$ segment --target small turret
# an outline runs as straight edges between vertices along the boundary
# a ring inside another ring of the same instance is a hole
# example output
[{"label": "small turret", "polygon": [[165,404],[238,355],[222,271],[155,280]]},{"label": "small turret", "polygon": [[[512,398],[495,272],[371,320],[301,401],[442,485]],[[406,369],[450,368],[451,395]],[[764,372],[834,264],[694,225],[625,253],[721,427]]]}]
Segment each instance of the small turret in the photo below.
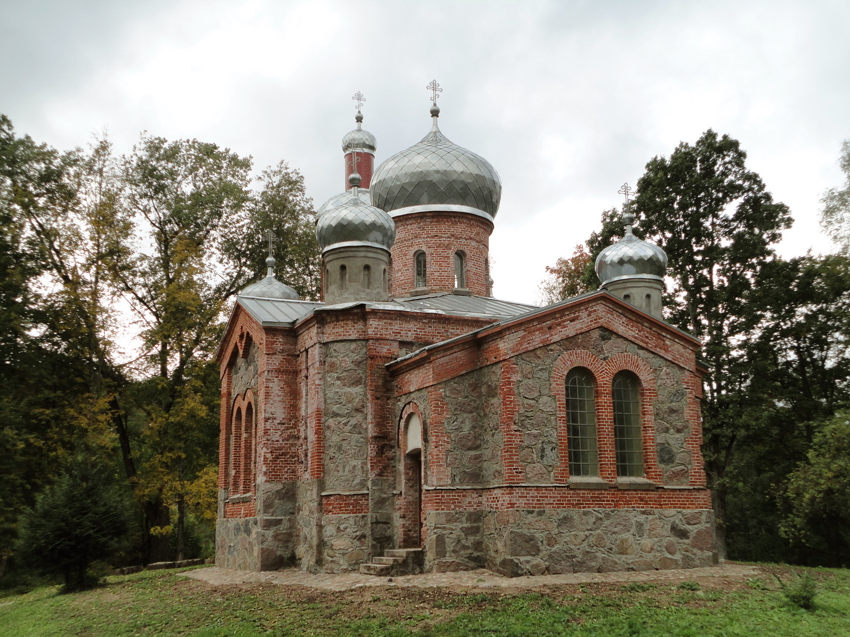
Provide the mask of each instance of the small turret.
[{"label": "small turret", "polygon": [[634,236],[632,229],[635,217],[631,210],[629,199],[631,188],[625,183],[618,192],[625,195],[622,218],[625,226],[625,234],[621,240],[603,250],[598,256],[595,263],[595,271],[601,282],[601,288],[639,309],[657,318],[662,319],[662,296],[664,289],[664,277],[667,264],[667,254],[658,246]]}]

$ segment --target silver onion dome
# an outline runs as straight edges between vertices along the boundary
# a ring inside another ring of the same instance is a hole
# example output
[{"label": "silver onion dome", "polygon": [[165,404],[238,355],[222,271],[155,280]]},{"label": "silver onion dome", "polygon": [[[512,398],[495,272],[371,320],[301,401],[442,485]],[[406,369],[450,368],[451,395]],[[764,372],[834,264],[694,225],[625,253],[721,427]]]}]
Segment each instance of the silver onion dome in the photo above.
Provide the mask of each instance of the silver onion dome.
[{"label": "silver onion dome", "polygon": [[316,234],[319,246],[323,252],[333,247],[354,246],[371,246],[389,250],[395,239],[395,225],[392,219],[386,212],[363,201],[359,190],[360,174],[354,173],[348,178],[353,187],[340,198],[335,206],[326,208],[319,216],[316,226]]},{"label": "silver onion dome", "polygon": [[263,279],[248,286],[238,294],[239,296],[278,299],[298,300],[300,298],[297,292],[289,286],[277,280],[274,276],[273,271],[275,260],[271,255],[266,259],[267,269],[267,275]]},{"label": "silver onion dome", "polygon": [[[352,189],[339,193],[331,197],[320,206],[317,211],[317,218],[322,216],[326,211],[337,208],[337,207],[348,199],[354,191],[353,187]],[[365,188],[357,188],[357,192],[356,195],[367,205],[371,206],[370,190]]]},{"label": "silver onion dome", "polygon": [[491,219],[497,214],[501,196],[501,183],[497,172],[489,162],[473,152],[455,144],[444,136],[438,126],[439,109],[435,104],[431,109],[433,122],[431,131],[418,143],[394,155],[382,163],[374,173],[371,183],[372,204],[396,216],[403,214],[428,210],[447,210],[467,212],[484,216]]},{"label": "silver onion dome", "polygon": [[646,278],[663,280],[668,261],[666,253],[657,245],[644,241],[633,235],[632,226],[634,215],[627,211],[623,216],[625,224],[625,235],[620,241],[604,249],[598,256],[595,262],[595,270],[600,280],[602,285],[618,280],[633,278]]},{"label": "silver onion dome", "polygon": [[376,140],[373,134],[366,130],[362,129],[362,125],[363,117],[359,110],[355,118],[356,122],[356,128],[348,132],[342,139],[342,149],[345,154],[354,150],[366,150],[374,153],[376,150]]}]

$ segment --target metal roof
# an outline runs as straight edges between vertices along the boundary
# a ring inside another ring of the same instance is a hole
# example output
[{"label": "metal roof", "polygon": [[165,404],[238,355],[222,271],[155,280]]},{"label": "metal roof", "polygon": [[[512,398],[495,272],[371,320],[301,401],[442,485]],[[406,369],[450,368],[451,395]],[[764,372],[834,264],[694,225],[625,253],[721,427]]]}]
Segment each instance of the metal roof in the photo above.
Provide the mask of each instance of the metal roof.
[{"label": "metal roof", "polygon": [[418,311],[435,311],[451,315],[483,317],[490,317],[500,319],[513,317],[539,309],[537,306],[495,299],[495,298],[447,293],[441,293],[417,297],[395,299],[396,302],[410,309]]},{"label": "metal roof", "polygon": [[323,303],[318,302],[245,296],[241,295],[237,297],[237,302],[256,320],[263,326],[284,327],[291,327],[299,320],[309,315]]}]

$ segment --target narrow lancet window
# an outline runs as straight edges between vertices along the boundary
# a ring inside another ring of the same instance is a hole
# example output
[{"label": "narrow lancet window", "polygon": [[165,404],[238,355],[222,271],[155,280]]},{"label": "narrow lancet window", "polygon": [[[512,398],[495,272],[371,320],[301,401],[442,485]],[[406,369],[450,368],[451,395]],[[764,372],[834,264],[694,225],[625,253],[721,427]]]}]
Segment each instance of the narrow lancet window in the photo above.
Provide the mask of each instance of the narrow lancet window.
[{"label": "narrow lancet window", "polygon": [[362,287],[367,290],[371,288],[371,268],[368,264],[363,266],[362,283]]},{"label": "narrow lancet window", "polygon": [[427,271],[426,256],[423,251],[417,251],[414,256],[415,264],[415,281],[414,288],[424,288],[427,284]]},{"label": "narrow lancet window", "polygon": [[466,288],[466,254],[462,251],[457,251],[454,256],[454,260],[455,288]]},{"label": "narrow lancet window", "polygon": [[617,374],[614,378],[612,384],[612,390],[614,421],[614,429],[617,475],[621,477],[644,477],[642,442],[640,392],[641,387],[639,379],[631,372],[624,371]]},{"label": "narrow lancet window", "polygon": [[347,286],[347,268],[345,265],[341,265],[339,269],[339,281],[340,289],[345,290]]},{"label": "narrow lancet window", "polygon": [[598,474],[598,464],[595,399],[595,381],[591,372],[584,368],[574,368],[566,377],[566,400],[568,439],[569,471],[571,476],[594,476]]}]

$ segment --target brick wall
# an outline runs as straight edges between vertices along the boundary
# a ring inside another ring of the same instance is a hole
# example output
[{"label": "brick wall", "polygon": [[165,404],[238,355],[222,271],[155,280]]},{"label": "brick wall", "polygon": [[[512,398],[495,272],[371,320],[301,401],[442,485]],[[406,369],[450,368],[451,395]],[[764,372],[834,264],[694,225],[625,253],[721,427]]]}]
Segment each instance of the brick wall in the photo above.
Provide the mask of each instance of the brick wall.
[{"label": "brick wall", "polygon": [[420,250],[426,253],[427,271],[426,288],[430,291],[452,291],[455,287],[454,253],[461,249],[466,254],[466,287],[472,294],[489,296],[490,290],[488,283],[489,273],[488,267],[489,239],[494,225],[486,219],[465,213],[425,212],[394,217],[396,228],[396,239],[391,251],[393,267],[392,278],[392,296],[408,296],[415,287],[415,273],[414,254]]}]

